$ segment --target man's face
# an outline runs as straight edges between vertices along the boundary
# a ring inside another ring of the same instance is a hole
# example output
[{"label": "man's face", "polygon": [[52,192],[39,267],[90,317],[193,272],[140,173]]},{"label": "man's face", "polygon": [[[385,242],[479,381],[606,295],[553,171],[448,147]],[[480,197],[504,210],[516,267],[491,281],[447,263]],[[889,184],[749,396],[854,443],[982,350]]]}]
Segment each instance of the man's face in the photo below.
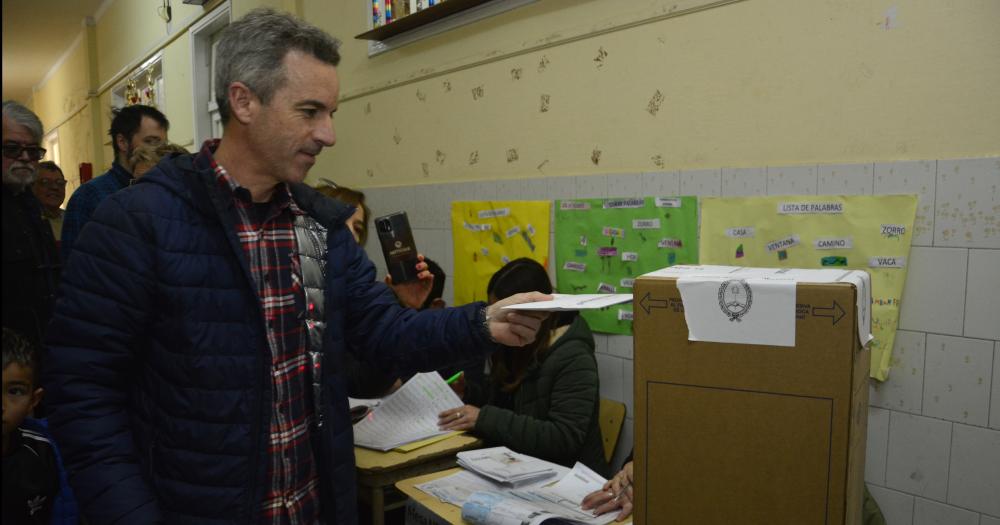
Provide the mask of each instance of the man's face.
[{"label": "man's face", "polygon": [[127,167],[124,161],[129,158],[134,150],[143,144],[152,146],[156,146],[166,141],[167,137],[167,131],[155,120],[147,116],[143,116],[139,128],[133,136],[128,141],[122,133],[118,135],[116,139],[122,165]]},{"label": "man's face", "polygon": [[42,389],[34,387],[33,373],[31,367],[24,367],[17,363],[11,363],[2,370],[3,397],[2,428],[4,441],[6,445],[8,436],[18,427],[38,403],[42,396]]},{"label": "man's face", "polygon": [[269,103],[259,105],[248,128],[248,136],[254,150],[261,154],[261,163],[274,178],[276,183],[285,182],[302,182],[322,149],[333,145],[336,139],[333,124],[333,114],[338,106],[339,80],[335,67],[321,61],[310,55],[297,51],[291,51],[286,56],[283,63],[287,79],[285,85],[275,92]]},{"label": "man's face", "polygon": [[60,207],[65,199],[65,189],[66,181],[62,174],[58,171],[44,168],[39,168],[37,178],[33,186],[33,190],[36,197],[44,208],[52,210]]},{"label": "man's face", "polygon": [[[17,186],[22,188],[33,182],[36,176],[38,163],[40,158],[30,154],[28,150],[23,149],[13,158],[9,158],[5,151],[3,155],[3,184]],[[18,146],[32,148],[39,148],[38,142],[32,135],[28,128],[4,116],[3,123],[2,139],[4,148]]]}]

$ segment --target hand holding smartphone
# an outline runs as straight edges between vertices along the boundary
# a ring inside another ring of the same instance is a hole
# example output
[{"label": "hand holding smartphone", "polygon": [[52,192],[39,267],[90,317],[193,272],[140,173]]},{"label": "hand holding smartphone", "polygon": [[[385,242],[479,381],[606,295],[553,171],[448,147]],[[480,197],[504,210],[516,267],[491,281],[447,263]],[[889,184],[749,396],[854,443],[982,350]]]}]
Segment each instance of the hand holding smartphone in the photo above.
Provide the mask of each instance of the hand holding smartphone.
[{"label": "hand holding smartphone", "polygon": [[417,251],[406,212],[399,212],[375,218],[375,225],[388,271],[394,283],[402,283],[417,280],[419,275],[416,266],[418,264]]}]

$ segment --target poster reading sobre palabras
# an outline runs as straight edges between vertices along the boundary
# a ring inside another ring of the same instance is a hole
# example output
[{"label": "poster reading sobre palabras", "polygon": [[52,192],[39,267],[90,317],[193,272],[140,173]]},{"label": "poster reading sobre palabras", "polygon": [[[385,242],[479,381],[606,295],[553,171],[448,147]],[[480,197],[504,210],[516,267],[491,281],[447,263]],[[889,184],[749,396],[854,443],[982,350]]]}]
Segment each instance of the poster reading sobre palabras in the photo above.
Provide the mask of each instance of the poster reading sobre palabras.
[{"label": "poster reading sobre palabras", "polygon": [[872,276],[872,308],[871,377],[881,380],[887,379],[892,362],[892,351],[898,320],[900,302],[906,275],[917,202],[916,195],[846,196],[793,196],[726,198],[704,198],[701,203],[701,263],[757,267],[836,268],[867,270]]},{"label": "poster reading sobre palabras", "polygon": [[454,294],[455,304],[466,304],[470,302],[487,300],[486,289],[491,276],[509,261],[524,257],[530,258],[548,267],[551,201],[453,201],[451,206],[452,234],[454,245]]},{"label": "poster reading sobre palabras", "polygon": [[[697,263],[698,253],[697,226],[697,198],[686,197],[656,197],[560,200],[556,201],[555,220],[556,229],[555,242],[557,288],[560,293],[581,294],[606,293],[631,293],[634,279],[640,275],[672,265]],[[632,334],[632,305],[627,303],[602,310],[584,311],[583,315],[594,331],[617,334]]]}]

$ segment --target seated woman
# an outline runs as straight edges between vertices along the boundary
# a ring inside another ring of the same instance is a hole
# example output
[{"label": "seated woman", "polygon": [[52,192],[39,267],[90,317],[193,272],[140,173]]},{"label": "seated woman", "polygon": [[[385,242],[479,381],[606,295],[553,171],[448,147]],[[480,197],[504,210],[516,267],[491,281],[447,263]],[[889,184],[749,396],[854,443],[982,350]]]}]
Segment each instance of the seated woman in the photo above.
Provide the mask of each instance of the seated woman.
[{"label": "seated woman", "polygon": [[[605,477],[611,472],[604,458],[599,421],[599,378],[594,352],[595,344],[590,328],[582,317],[574,316],[561,322],[557,316],[550,316],[539,331],[535,343],[521,348],[502,348],[489,357],[489,374],[481,382],[467,377],[464,395],[465,406],[439,413],[439,425],[444,429],[473,431],[492,445],[502,445],[521,453],[568,466],[580,461]],[[510,262],[493,275],[487,288],[490,304],[523,291],[553,292],[545,267],[535,261],[523,257]]]}]

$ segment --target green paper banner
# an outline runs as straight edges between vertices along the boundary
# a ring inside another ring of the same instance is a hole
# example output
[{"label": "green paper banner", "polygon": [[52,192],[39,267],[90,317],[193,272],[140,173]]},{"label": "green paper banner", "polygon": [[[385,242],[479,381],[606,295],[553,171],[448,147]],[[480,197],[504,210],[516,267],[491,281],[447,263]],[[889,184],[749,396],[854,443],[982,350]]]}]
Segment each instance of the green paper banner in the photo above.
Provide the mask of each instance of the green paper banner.
[{"label": "green paper banner", "polygon": [[[606,293],[631,293],[634,277],[675,264],[694,264],[698,259],[697,220],[697,198],[692,196],[678,197],[657,197],[557,200],[555,212],[555,247],[557,288],[560,293],[577,294]],[[632,334],[632,304],[624,304],[597,311],[584,311],[583,315],[593,331],[617,334]]]}]

